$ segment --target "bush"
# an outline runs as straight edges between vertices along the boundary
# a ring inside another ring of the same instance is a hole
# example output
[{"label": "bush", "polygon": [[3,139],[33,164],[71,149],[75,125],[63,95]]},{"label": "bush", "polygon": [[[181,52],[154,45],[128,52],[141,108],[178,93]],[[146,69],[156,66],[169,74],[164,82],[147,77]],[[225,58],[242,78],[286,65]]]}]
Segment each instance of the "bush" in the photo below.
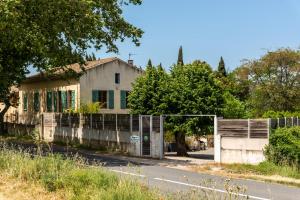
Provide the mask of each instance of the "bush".
[{"label": "bush", "polygon": [[299,171],[300,169],[300,127],[293,127],[289,128],[281,128],[277,129],[270,135],[269,144],[265,149],[265,155],[268,160],[278,165],[284,165],[295,166]]},{"label": "bush", "polygon": [[266,112],[265,112],[262,117],[265,118],[277,118],[292,117],[298,117],[296,116],[300,117],[300,111],[296,112],[282,111],[275,111],[271,110]]}]

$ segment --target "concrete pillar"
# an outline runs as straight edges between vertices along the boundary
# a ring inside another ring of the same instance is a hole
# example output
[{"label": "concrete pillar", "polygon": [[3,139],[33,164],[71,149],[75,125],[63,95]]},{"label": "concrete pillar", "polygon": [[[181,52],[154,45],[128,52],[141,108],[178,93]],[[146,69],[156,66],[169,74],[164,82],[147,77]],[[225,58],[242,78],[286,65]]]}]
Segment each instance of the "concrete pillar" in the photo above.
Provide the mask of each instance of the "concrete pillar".
[{"label": "concrete pillar", "polygon": [[162,115],[160,115],[160,159],[163,159],[164,155],[164,135],[163,124],[163,120],[164,120]]},{"label": "concrete pillar", "polygon": [[221,161],[221,137],[218,133],[218,127],[217,116],[214,116],[214,161],[220,163]]}]

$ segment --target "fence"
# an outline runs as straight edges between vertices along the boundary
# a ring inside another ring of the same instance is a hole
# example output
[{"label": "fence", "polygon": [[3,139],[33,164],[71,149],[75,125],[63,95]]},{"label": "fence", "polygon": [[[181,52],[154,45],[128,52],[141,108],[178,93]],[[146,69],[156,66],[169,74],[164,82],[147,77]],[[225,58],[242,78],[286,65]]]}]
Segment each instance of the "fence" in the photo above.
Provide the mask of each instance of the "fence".
[{"label": "fence", "polygon": [[36,125],[40,123],[40,114],[38,113],[33,113],[19,114],[16,112],[17,113],[12,113],[5,115],[4,120],[7,123],[17,124],[32,125]]},{"label": "fence", "polygon": [[71,142],[83,144],[94,147],[98,147],[103,146],[110,148],[118,149],[122,151],[129,151],[131,146],[130,145],[130,135],[138,135],[139,129],[139,116],[137,116],[126,114],[79,114],[57,113],[44,113],[41,117],[41,127],[40,131],[43,139],[47,141],[56,141]]},{"label": "fence", "polygon": [[271,123],[270,121],[270,128],[273,129],[287,127],[300,126],[300,121],[299,117],[285,117],[283,118],[278,118],[270,119]]},{"label": "fence", "polygon": [[[124,114],[83,114],[61,113],[44,113],[38,116],[30,115],[11,115],[6,118],[6,124],[9,133],[18,134],[28,134],[37,128],[43,140],[51,142],[58,141],[68,143],[77,143],[86,145],[97,148],[102,147],[117,149],[124,152],[128,152],[132,155],[137,156],[147,156],[157,158],[161,158],[161,146],[160,117],[158,116],[148,116]],[[143,151],[148,147],[147,154]],[[148,138],[146,143],[145,138]]]},{"label": "fence", "polygon": [[215,157],[216,162],[229,163],[247,163],[256,164],[264,160],[264,156],[263,151],[265,146],[269,144],[269,137],[271,133],[271,129],[281,128],[284,127],[298,126],[300,125],[298,117],[293,117],[289,118],[285,118],[271,119],[219,119],[217,123],[217,133],[215,142],[220,144],[218,146],[220,149],[219,157]]},{"label": "fence", "polygon": [[270,121],[267,119],[248,119],[244,120],[236,119],[228,119],[224,120],[218,120],[218,133],[223,137],[228,137],[249,138],[268,138],[269,132],[269,125]]}]

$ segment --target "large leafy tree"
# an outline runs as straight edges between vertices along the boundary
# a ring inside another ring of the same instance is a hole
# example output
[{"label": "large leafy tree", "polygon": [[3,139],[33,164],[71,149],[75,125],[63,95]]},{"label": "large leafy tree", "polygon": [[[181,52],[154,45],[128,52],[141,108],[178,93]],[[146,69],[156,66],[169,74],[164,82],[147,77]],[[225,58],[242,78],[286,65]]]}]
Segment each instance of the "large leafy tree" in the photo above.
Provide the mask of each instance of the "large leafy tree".
[{"label": "large leafy tree", "polygon": [[249,101],[255,115],[260,116],[266,111],[270,110],[283,111],[294,111],[300,108],[300,51],[296,50],[286,49],[279,49],[279,50],[268,53],[257,60],[252,60],[245,63],[244,66],[249,69],[249,80],[251,83],[250,93],[250,97]]},{"label": "large leafy tree", "polygon": [[129,102],[129,106],[131,109],[132,114],[150,114],[157,115],[164,114],[166,109],[166,105],[164,103],[163,99],[167,92],[167,85],[169,76],[162,67],[161,65],[153,68],[152,64],[147,66],[145,72],[143,76],[138,77],[133,85],[133,89],[128,98]]},{"label": "large leafy tree", "polygon": [[[182,66],[183,65],[176,65],[171,69],[171,73],[167,74],[160,65],[157,67],[147,67],[144,75],[138,78],[133,85],[133,90],[129,96],[129,105],[133,114],[151,114],[155,115],[166,114],[177,114],[181,115],[190,114],[220,114],[222,111],[223,102],[222,89],[219,85],[220,81],[217,80],[211,68],[206,62],[196,61],[194,63]],[[185,144],[185,134],[204,134],[211,130],[212,120],[206,117],[200,118],[202,117],[191,118],[176,116],[172,116],[165,119],[165,126],[170,132],[174,133],[177,146],[177,154],[180,156],[187,156],[187,150]]]},{"label": "large leafy tree", "polygon": [[104,46],[107,51],[114,52],[118,51],[116,44],[117,40],[122,41],[127,38],[131,39],[134,44],[139,45],[139,39],[142,35],[143,31],[132,25],[123,18],[122,13],[122,7],[131,4],[141,4],[141,0],[79,0],[75,1],[63,0],[52,0],[48,1],[40,0],[2,0],[0,3],[0,102],[3,102],[5,106],[0,112],[0,122],[2,122],[5,113],[12,103],[11,87],[20,84],[28,72],[28,67],[31,66],[37,70],[46,72],[58,66],[64,66],[71,63],[77,62],[84,63],[86,52],[88,48],[100,49]]},{"label": "large leafy tree", "polygon": [[[191,64],[188,64],[183,67],[179,65],[174,66],[171,70],[171,76],[168,87],[170,92],[165,96],[166,112],[170,114],[178,114],[182,115],[191,114],[218,114],[222,113],[223,102],[222,89],[219,84],[220,82],[216,79],[212,69],[206,62],[199,61],[195,61]],[[171,117],[166,121],[168,128],[174,133],[177,146],[177,155],[182,156],[188,155],[185,144],[185,134],[206,134],[211,129],[212,121],[207,117],[182,117],[174,116],[176,117]]]}]

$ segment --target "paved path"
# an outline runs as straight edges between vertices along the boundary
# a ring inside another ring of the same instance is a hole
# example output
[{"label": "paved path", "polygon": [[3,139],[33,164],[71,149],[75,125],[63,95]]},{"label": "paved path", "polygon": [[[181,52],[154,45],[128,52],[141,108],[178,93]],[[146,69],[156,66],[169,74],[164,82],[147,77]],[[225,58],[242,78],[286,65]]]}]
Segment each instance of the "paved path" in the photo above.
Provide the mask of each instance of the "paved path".
[{"label": "paved path", "polygon": [[[188,191],[192,189],[196,190],[211,191],[215,192],[216,194],[223,195],[227,193],[224,187],[226,178],[220,176],[197,173],[168,167],[173,164],[185,164],[185,161],[163,160],[155,160],[149,159],[131,158],[123,156],[108,155],[96,154],[95,152],[91,151],[68,149],[58,146],[53,146],[53,152],[65,154],[67,151],[72,154],[77,153],[91,161],[95,161],[103,163],[103,166],[120,175],[129,176],[134,177],[147,184],[151,187],[155,187],[164,192],[177,192]],[[231,179],[230,183],[242,187],[246,187],[246,193],[238,192],[239,197],[249,196],[250,199],[265,200],[269,199],[280,200],[300,200],[300,188],[286,186],[278,184],[259,181],[240,179]],[[21,146],[32,147],[32,145],[26,144]]]}]

